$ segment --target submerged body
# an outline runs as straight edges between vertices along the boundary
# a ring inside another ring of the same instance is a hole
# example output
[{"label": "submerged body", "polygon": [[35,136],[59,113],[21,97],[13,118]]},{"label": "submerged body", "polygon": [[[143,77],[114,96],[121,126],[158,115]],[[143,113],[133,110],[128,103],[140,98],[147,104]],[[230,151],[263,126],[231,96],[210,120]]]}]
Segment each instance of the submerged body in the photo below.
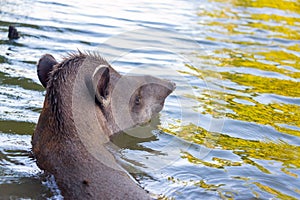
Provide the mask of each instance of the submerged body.
[{"label": "submerged body", "polygon": [[38,63],[38,73],[40,80],[47,90],[42,112],[32,139],[33,151],[39,167],[54,175],[57,183],[65,199],[150,199],[149,194],[138,185],[117,163],[109,151],[104,146],[109,141],[109,137],[122,130],[149,121],[153,115],[161,110],[165,99],[176,87],[173,83],[150,76],[122,76],[111,67],[105,60],[98,56],[79,53],[66,58],[63,62],[59,63],[50,55],[43,56]]}]

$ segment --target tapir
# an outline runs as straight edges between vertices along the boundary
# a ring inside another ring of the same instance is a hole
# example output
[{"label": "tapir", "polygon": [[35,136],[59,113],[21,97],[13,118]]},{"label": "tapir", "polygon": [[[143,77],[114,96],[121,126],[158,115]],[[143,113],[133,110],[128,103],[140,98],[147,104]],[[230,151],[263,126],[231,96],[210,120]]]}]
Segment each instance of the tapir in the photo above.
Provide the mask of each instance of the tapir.
[{"label": "tapir", "polygon": [[103,58],[96,53],[88,53],[76,52],[69,55],[59,62],[50,54],[43,55],[38,62],[37,67],[38,76],[41,83],[46,89],[44,104],[36,128],[32,137],[32,150],[38,166],[43,170],[53,175],[64,199],[93,199],[97,200],[126,199],[133,199],[137,200],[150,199],[150,194],[139,185],[118,163],[115,158],[105,145],[113,135],[132,127],[142,125],[150,121],[153,116],[162,110],[166,98],[176,87],[173,82],[148,75],[140,76],[121,75]]}]

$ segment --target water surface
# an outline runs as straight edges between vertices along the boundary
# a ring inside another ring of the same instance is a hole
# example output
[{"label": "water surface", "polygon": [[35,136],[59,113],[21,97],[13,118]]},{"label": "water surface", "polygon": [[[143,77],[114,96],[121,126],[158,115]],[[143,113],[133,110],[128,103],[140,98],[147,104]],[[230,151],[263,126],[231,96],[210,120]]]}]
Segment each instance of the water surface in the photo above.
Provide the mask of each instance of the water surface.
[{"label": "water surface", "polygon": [[[97,50],[112,63],[115,68],[122,73],[149,74],[171,79],[177,83],[177,89],[166,101],[164,109],[149,125],[132,129],[114,138],[111,147],[122,166],[154,197],[181,199],[300,199],[300,193],[300,64],[300,0],[279,0],[275,1],[255,0],[214,0],[197,2],[176,0],[158,1],[133,1],[127,2],[119,0],[111,2],[45,1],[21,0],[11,1],[0,1],[0,169],[0,199],[35,199],[39,198],[62,199],[53,178],[46,176],[36,165],[31,155],[31,137],[40,112],[42,108],[45,92],[37,78],[35,62],[45,53],[51,53],[59,60],[69,52],[77,49],[84,50]],[[19,39],[11,41],[7,40],[7,30],[9,25],[15,25],[23,36]]]}]

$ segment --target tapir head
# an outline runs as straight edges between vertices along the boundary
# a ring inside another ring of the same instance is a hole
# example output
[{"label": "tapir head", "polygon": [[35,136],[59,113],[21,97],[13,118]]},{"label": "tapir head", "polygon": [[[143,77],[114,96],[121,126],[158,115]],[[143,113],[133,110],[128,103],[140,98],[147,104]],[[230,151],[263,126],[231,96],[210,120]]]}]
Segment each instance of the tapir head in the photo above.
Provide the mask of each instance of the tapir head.
[{"label": "tapir head", "polygon": [[[102,60],[101,62],[85,62],[88,63],[97,63],[92,73],[86,77],[88,83],[90,79],[90,86],[86,88],[92,91],[89,92],[95,97],[95,103],[101,112],[104,119],[98,119],[104,121],[105,119],[105,124],[111,132],[109,135],[127,129],[131,127],[149,122],[153,116],[162,110],[166,98],[175,88],[175,84],[170,81],[157,78],[149,75],[143,76],[133,76],[121,75],[112,68],[107,62]],[[38,73],[41,83],[46,86],[49,79],[50,79],[52,67],[57,64],[53,56],[47,54],[42,57],[38,63]],[[96,59],[89,55],[85,55],[82,59]],[[67,62],[71,64],[75,62]]]},{"label": "tapir head", "polygon": [[131,127],[149,122],[153,116],[162,110],[166,98],[175,88],[175,83],[148,75],[144,76],[129,76],[125,75],[116,80],[110,80],[110,67],[99,66],[93,77],[94,88],[96,92],[96,97],[103,107],[107,116],[111,116],[110,122],[117,126],[119,130],[124,130]]}]

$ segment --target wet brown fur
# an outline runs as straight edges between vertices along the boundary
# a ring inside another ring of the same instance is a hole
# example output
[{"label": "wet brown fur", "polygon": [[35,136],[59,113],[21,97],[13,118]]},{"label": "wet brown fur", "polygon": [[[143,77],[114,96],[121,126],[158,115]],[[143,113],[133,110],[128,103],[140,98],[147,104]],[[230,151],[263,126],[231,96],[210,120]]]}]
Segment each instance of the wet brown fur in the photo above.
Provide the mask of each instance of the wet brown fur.
[{"label": "wet brown fur", "polygon": [[[98,56],[80,53],[71,54],[60,63],[56,64],[50,75],[49,81],[47,85],[47,91],[42,112],[39,119],[35,132],[32,138],[33,152],[37,160],[37,163],[40,168],[54,175],[57,183],[65,199],[149,199],[148,193],[136,184],[130,176],[122,169],[118,170],[117,162],[114,169],[95,158],[86,148],[78,134],[71,111],[72,109],[70,99],[72,99],[72,92],[70,92],[74,85],[74,81],[79,68],[88,56],[94,56],[95,62],[109,65],[104,59]],[[99,151],[99,155],[105,155],[109,157],[110,153],[99,142],[99,146],[91,146]],[[103,130],[99,130],[99,135],[107,132],[104,125],[101,125]],[[114,76],[117,78],[118,74],[112,68],[111,73],[116,73]],[[105,118],[99,111],[100,118]],[[92,132],[95,129],[91,128]]]}]

